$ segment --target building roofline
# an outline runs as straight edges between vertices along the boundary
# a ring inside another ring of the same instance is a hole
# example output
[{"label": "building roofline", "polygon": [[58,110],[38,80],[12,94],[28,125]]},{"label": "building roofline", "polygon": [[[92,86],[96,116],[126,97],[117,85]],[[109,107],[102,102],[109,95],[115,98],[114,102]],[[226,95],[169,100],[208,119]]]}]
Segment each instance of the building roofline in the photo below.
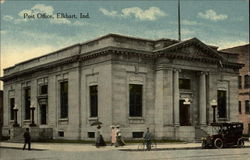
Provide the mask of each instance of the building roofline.
[{"label": "building roofline", "polygon": [[225,51],[221,50],[220,50],[217,52],[226,54],[231,55],[238,56],[239,54]]},{"label": "building roofline", "polygon": [[14,65],[3,69],[3,70],[7,70],[13,68],[15,68],[17,66],[31,61],[44,57],[55,54],[62,51],[72,48],[76,46],[78,46],[81,44],[79,43],[71,45],[67,47],[65,47],[60,49],[47,54],[46,54],[36,57],[30,59],[17,63]]},{"label": "building roofline", "polygon": [[231,49],[239,48],[242,47],[249,46],[250,48],[250,43],[247,43],[247,44],[236,46],[228,48],[221,49],[220,51]]},{"label": "building roofline", "polygon": [[[46,69],[60,65],[65,64],[72,63],[78,61],[85,61],[85,60],[94,58],[101,55],[112,54],[118,54],[129,55],[127,54],[139,55],[143,56],[147,58],[149,57],[153,58],[157,58],[160,56],[153,54],[149,54],[153,52],[142,51],[140,50],[131,49],[116,47],[106,47],[104,48],[99,49],[92,51],[88,52],[92,54],[86,54],[80,55],[80,54],[69,57],[63,58],[65,59],[57,60],[55,64],[55,62],[51,62],[47,64],[43,64],[32,68],[24,69],[24,70],[9,74],[2,77],[0,77],[0,80],[5,81],[12,79],[20,75],[27,74],[34,72],[36,72],[42,69]],[[219,62],[215,59],[209,59],[197,58],[183,57],[176,55],[165,55],[169,58],[173,58],[191,60],[204,62],[209,63],[217,63]],[[227,68],[233,68],[237,69],[241,68],[245,65],[243,64],[236,63],[230,62],[222,62],[223,66]]]},{"label": "building roofline", "polygon": [[14,68],[19,65],[35,60],[40,58],[55,54],[57,53],[73,47],[78,46],[84,45],[92,42],[100,40],[105,38],[112,37],[119,37],[131,39],[143,41],[153,42],[162,41],[173,41],[178,42],[178,40],[163,38],[158,39],[154,40],[150,39],[137,37],[124,35],[120,34],[112,33],[108,33],[110,34],[103,35],[94,39],[90,40],[84,42],[71,45],[67,47],[62,48],[58,50],[53,51],[53,52],[36,57],[17,63],[12,66],[5,68],[2,70],[6,70]]}]

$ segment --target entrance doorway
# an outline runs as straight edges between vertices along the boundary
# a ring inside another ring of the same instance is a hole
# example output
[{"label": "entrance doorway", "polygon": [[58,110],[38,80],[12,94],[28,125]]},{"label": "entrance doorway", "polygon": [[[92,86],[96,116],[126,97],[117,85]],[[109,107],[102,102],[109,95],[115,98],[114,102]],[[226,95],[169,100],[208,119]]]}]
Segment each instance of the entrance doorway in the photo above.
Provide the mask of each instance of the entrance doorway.
[{"label": "entrance doorway", "polygon": [[48,124],[47,123],[47,105],[43,104],[40,106],[40,117],[41,115],[40,120],[42,121],[40,121],[42,125]]},{"label": "entrance doorway", "polygon": [[248,135],[250,135],[250,123],[248,123]]},{"label": "entrance doorway", "polygon": [[179,116],[180,120],[180,125],[183,126],[189,126],[191,125],[190,120],[190,104],[184,104],[184,100],[179,100],[179,109],[180,107],[179,111],[180,115],[179,113],[180,118]]}]

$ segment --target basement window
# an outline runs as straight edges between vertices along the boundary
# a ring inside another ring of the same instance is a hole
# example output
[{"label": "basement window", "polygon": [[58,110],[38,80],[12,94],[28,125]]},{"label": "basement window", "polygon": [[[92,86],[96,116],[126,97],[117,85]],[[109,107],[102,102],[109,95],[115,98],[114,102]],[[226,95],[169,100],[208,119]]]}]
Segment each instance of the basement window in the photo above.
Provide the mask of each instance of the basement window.
[{"label": "basement window", "polygon": [[95,132],[88,132],[88,138],[95,138]]},{"label": "basement window", "polygon": [[64,137],[64,131],[58,131],[58,136],[60,137]]},{"label": "basement window", "polygon": [[132,132],[132,137],[135,138],[142,138],[143,137],[143,133],[145,132]]}]

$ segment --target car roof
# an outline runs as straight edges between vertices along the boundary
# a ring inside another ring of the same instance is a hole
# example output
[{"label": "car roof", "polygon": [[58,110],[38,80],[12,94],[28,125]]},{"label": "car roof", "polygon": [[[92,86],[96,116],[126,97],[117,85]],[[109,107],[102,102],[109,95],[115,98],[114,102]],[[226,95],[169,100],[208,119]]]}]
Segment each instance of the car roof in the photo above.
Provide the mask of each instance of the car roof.
[{"label": "car roof", "polygon": [[215,126],[229,126],[238,125],[242,126],[243,124],[244,123],[236,122],[232,122],[228,123],[224,122],[225,123],[214,123],[210,125]]}]

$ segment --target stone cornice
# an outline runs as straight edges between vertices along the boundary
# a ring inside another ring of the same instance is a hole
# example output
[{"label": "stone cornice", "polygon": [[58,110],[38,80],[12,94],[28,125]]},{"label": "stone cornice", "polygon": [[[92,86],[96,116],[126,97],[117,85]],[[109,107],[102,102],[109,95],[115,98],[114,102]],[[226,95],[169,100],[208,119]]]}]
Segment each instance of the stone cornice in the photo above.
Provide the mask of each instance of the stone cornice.
[{"label": "stone cornice", "polygon": [[112,47],[107,47],[103,48],[93,51],[86,53],[81,54],[81,60],[84,60],[94,58],[100,56],[100,55],[115,54],[120,55],[118,54],[127,55],[131,55],[143,57],[154,58],[154,56],[152,52],[138,50],[126,48]]},{"label": "stone cornice", "polygon": [[222,60],[223,60],[223,57],[215,50],[211,48],[196,38],[193,38],[191,39],[177,43],[174,44],[166,47],[167,48],[163,48],[158,50],[153,51],[156,53],[154,54],[161,54],[165,53],[165,54],[170,52],[174,52],[178,50],[179,49],[186,47],[188,47],[192,45],[196,46],[200,48],[209,54],[212,58],[216,58]]},{"label": "stone cornice", "polygon": [[[18,77],[18,76],[30,74],[38,71],[55,67],[71,63],[78,61],[86,61],[86,60],[95,58],[99,56],[111,54],[118,55],[123,55],[138,56],[144,58],[152,58],[152,60],[162,57],[165,57],[171,59],[181,59],[191,61],[197,61],[205,63],[209,63],[218,64],[218,59],[206,57],[205,58],[193,57],[188,57],[184,55],[172,54],[162,54],[164,53],[158,54],[153,53],[155,52],[144,51],[126,48],[112,47],[107,47],[86,53],[79,54],[56,61],[41,65],[31,68],[20,71],[1,77],[0,80],[5,81]],[[240,68],[245,65],[241,64],[228,62],[223,62],[223,67],[227,68],[240,69]]]},{"label": "stone cornice", "polygon": [[41,65],[27,69],[13,73],[11,74],[0,78],[0,80],[5,81],[16,78],[17,77],[22,75],[26,75],[32,73],[42,70],[51,68],[62,65],[68,64],[78,60],[79,58],[79,56],[77,55],[69,57],[56,61]]}]

